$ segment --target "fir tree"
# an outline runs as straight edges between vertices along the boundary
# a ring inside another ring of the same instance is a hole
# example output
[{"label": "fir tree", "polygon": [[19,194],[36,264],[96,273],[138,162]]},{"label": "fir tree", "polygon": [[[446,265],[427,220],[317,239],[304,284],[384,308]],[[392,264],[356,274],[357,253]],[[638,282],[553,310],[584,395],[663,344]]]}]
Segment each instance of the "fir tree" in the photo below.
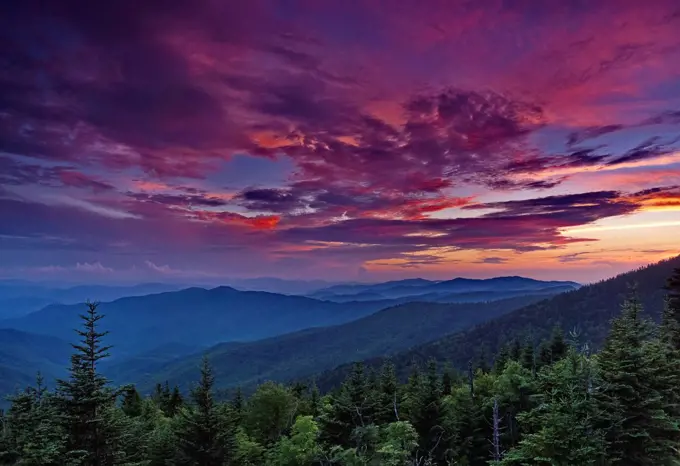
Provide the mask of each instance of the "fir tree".
[{"label": "fir tree", "polygon": [[167,405],[166,415],[170,417],[174,417],[179,411],[182,407],[184,403],[183,398],[177,385],[175,385],[169,397]]},{"label": "fir tree", "polygon": [[510,450],[501,463],[503,465],[540,466],[593,466],[601,464],[605,456],[604,432],[593,427],[593,419],[598,418],[597,406],[588,392],[588,367],[591,362],[572,349],[566,359],[540,373],[538,380],[539,385],[538,406],[532,410],[518,415],[519,423],[527,432],[516,448]]},{"label": "fir tree", "polygon": [[138,392],[134,386],[130,386],[125,390],[122,403],[121,408],[125,414],[131,417],[136,417],[142,415],[142,401],[141,397]]},{"label": "fir tree", "polygon": [[61,465],[65,446],[62,429],[57,422],[56,409],[53,395],[49,393],[44,385],[42,376],[38,374],[36,380],[36,386],[27,388],[22,392],[8,398],[12,404],[6,418],[3,422],[3,436],[6,442],[4,453],[0,449],[0,463],[14,464],[15,463],[28,466],[53,466]]},{"label": "fir tree", "polygon": [[191,398],[194,405],[181,411],[177,434],[179,450],[179,463],[183,465],[222,466],[229,459],[230,433],[226,429],[224,419],[220,416],[213,396],[214,376],[208,360],[204,355],[201,367],[201,376],[199,384],[191,391]]},{"label": "fir tree", "polygon": [[399,408],[400,402],[398,390],[399,384],[396,375],[394,365],[389,362],[382,367],[379,380],[377,397],[375,421],[378,424],[386,424],[399,420]]},{"label": "fir tree", "polygon": [[607,429],[606,438],[608,445],[607,455],[612,463],[624,466],[635,466],[676,464],[671,459],[677,456],[674,442],[669,441],[678,429],[665,410],[667,401],[659,389],[663,382],[658,378],[664,371],[658,367],[663,361],[648,340],[651,332],[650,323],[641,317],[642,307],[634,293],[623,305],[622,315],[613,321],[610,333],[597,359],[601,385],[596,394],[599,410],[602,415],[600,426]]},{"label": "fir tree", "polygon": [[111,418],[116,400],[121,391],[110,388],[107,379],[97,371],[97,364],[109,355],[110,346],[102,346],[102,338],[109,332],[98,332],[97,327],[98,323],[104,316],[97,311],[98,304],[87,302],[87,314],[79,316],[83,322],[83,330],[75,330],[81,338],[80,343],[71,345],[76,350],[71,357],[71,366],[69,370],[69,379],[57,379],[57,399],[61,421],[66,437],[67,458],[79,464],[97,466],[113,465],[120,460],[119,432]]}]

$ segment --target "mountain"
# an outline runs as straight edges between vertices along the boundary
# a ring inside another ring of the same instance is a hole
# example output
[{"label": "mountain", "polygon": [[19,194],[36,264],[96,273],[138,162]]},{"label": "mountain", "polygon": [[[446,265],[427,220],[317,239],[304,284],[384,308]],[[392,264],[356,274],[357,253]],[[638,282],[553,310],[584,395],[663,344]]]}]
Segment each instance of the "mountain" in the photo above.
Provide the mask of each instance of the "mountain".
[{"label": "mountain", "polygon": [[[206,346],[228,341],[250,341],[296,331],[305,328],[338,324],[361,318],[391,304],[379,301],[360,303],[332,303],[299,296],[291,296],[262,292],[239,291],[229,287],[218,287],[211,289],[193,288],[143,296],[123,298],[100,304],[100,311],[107,316],[102,322],[102,329],[111,331],[108,342],[116,346],[116,355],[141,353],[168,343]],[[55,336],[70,341],[74,335],[73,329],[80,325],[78,315],[84,310],[84,304],[72,305],[51,305],[41,310],[19,318],[0,321],[0,328],[12,328],[24,331]]]},{"label": "mountain", "polygon": [[128,296],[139,296],[177,290],[184,287],[174,284],[152,283],[146,283],[130,286],[83,285],[63,288],[59,287],[53,287],[26,281],[14,280],[2,280],[0,284],[0,318],[4,319],[17,317],[37,311],[50,304],[72,304],[81,303],[89,299],[95,299],[101,301],[109,301]]},{"label": "mountain", "polygon": [[[220,344],[205,350],[213,365],[218,386],[225,388],[237,386],[249,387],[260,381],[269,379],[281,381],[305,377],[348,361],[393,353],[490,319],[544,298],[544,296],[526,296],[484,303],[450,304],[422,303],[410,303],[388,308],[358,320],[336,326],[308,329],[293,333],[253,342],[236,344],[232,343]],[[150,390],[157,382],[166,380],[185,389],[196,379],[202,353],[155,364],[144,362],[123,360],[107,372],[119,383],[137,382],[143,391]]]},{"label": "mountain", "polygon": [[[680,256],[639,269],[532,304],[476,326],[415,347],[395,355],[391,358],[401,376],[405,377],[414,363],[423,367],[429,359],[451,362],[454,366],[464,370],[468,362],[483,353],[489,356],[494,354],[505,344],[516,338],[529,338],[535,342],[548,337],[556,325],[567,331],[576,329],[580,344],[587,344],[592,348],[598,348],[606,337],[611,319],[619,314],[622,301],[630,291],[630,285],[634,285],[648,316],[658,319],[663,308],[666,281],[674,269],[680,267]],[[348,364],[319,375],[319,385],[327,388],[335,385],[344,378],[352,365]],[[368,366],[377,367],[384,363],[385,358],[372,358],[365,361]]]},{"label": "mountain", "polygon": [[38,335],[11,329],[0,329],[0,405],[2,405],[3,395],[11,393],[16,389],[35,383],[37,370],[43,374],[47,383],[52,385],[55,378],[64,375],[68,367],[71,347],[66,341],[50,336]]},{"label": "mountain", "polygon": [[338,302],[409,298],[413,300],[444,300],[450,302],[459,302],[453,296],[457,294],[472,293],[508,293],[516,295],[525,294],[531,291],[537,291],[555,288],[564,291],[579,288],[579,283],[564,281],[544,281],[515,276],[484,279],[455,278],[451,280],[441,281],[432,281],[421,279],[411,279],[372,284],[339,285],[319,290],[309,295],[315,298]]},{"label": "mountain", "polygon": [[258,278],[232,279],[225,280],[226,285],[245,291],[261,291],[292,295],[306,295],[314,292],[320,289],[335,285],[333,283],[321,280],[293,280],[270,277],[256,277]]}]

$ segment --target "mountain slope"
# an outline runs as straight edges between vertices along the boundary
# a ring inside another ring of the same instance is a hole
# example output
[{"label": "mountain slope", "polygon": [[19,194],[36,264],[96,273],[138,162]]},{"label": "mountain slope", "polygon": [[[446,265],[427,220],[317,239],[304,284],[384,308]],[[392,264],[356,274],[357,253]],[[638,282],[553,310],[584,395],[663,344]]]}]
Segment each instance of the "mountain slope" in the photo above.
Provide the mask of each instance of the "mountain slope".
[{"label": "mountain slope", "polygon": [[0,402],[3,396],[34,382],[38,370],[44,375],[46,382],[51,385],[55,377],[63,375],[68,368],[71,346],[65,341],[50,336],[38,335],[11,329],[0,329]]},{"label": "mountain slope", "polygon": [[[115,355],[140,353],[168,343],[207,346],[226,341],[249,341],[295,331],[309,327],[335,325],[360,318],[387,306],[390,302],[342,303],[331,303],[298,296],[289,296],[263,292],[246,292],[227,287],[220,287],[209,290],[194,288],[145,296],[124,298],[100,304],[100,310],[106,317],[102,322],[102,328],[111,332],[107,342],[116,346]],[[84,305],[51,305],[39,311],[17,319],[1,321],[0,328],[4,327],[59,337],[70,341],[73,337],[73,329],[81,325],[78,316],[84,309]]]},{"label": "mountain slope", "polygon": [[[266,379],[283,381],[310,375],[348,361],[396,352],[511,311],[532,302],[544,299],[544,296],[526,296],[486,303],[454,304],[411,303],[389,308],[355,321],[331,327],[309,329],[268,339],[236,345],[230,343],[217,345],[206,350],[214,369],[218,386],[225,388],[239,385],[247,387]],[[138,382],[143,390],[149,390],[156,382],[168,380],[185,388],[196,379],[201,353],[178,359],[165,364],[136,366],[134,361],[122,361],[114,370],[119,383]]]},{"label": "mountain slope", "polygon": [[[621,303],[628,292],[630,284],[635,284],[641,301],[645,307],[648,316],[658,319],[662,309],[665,294],[664,285],[674,268],[680,267],[680,256],[677,257],[641,268],[598,283],[582,287],[577,290],[557,295],[549,299],[532,304],[471,328],[413,348],[395,355],[392,359],[400,375],[406,376],[414,363],[423,366],[429,359],[452,362],[455,367],[465,368],[469,360],[477,356],[483,347],[487,355],[494,355],[501,346],[516,338],[530,338],[536,342],[549,336],[555,325],[560,325],[566,332],[577,328],[580,341],[596,348],[601,345],[608,331],[610,320],[620,312]],[[319,386],[332,387],[343,379],[351,366],[344,365],[319,376]],[[380,358],[373,358],[365,361],[369,366],[378,367],[385,361]]]},{"label": "mountain slope", "polygon": [[53,287],[17,280],[1,280],[0,285],[0,319],[5,319],[19,317],[39,310],[50,304],[74,304],[83,302],[89,299],[96,299],[100,301],[110,301],[124,297],[144,295],[169,291],[175,291],[185,287],[171,284],[153,283],[144,283],[136,285],[128,286],[82,285],[64,288]]}]

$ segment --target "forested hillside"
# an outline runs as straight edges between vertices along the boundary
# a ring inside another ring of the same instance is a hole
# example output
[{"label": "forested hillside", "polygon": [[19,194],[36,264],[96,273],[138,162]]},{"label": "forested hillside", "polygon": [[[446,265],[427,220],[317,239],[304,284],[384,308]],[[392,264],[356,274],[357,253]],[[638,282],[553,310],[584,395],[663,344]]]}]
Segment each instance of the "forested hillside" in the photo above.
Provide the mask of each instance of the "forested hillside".
[{"label": "forested hillside", "polygon": [[[509,313],[471,328],[413,348],[396,355],[392,359],[400,376],[405,377],[414,363],[422,365],[431,359],[438,361],[450,361],[456,368],[465,368],[470,360],[486,359],[488,363],[491,356],[513,340],[528,341],[535,346],[542,339],[549,337],[556,325],[566,332],[577,331],[581,341],[586,342],[594,348],[600,347],[609,329],[611,319],[617,315],[621,301],[630,291],[631,286],[635,287],[642,303],[648,309],[652,318],[659,320],[665,294],[664,283],[675,267],[680,267],[680,256],[644,267],[567,293],[563,293]],[[351,365],[346,365],[318,376],[318,383],[324,387],[332,387],[341,381],[351,369]],[[385,362],[381,357],[365,361],[367,365],[377,367]]]},{"label": "forested hillside", "polygon": [[[0,329],[0,386],[0,396],[12,393],[15,389],[25,386],[33,381],[37,370],[42,371],[45,376],[51,380],[64,374],[71,348],[67,342],[53,337],[32,334],[11,329]],[[5,406],[4,399],[0,399],[0,407]]]},{"label": "forested hillside", "polygon": [[[217,386],[221,388],[239,387],[250,388],[264,380],[284,381],[308,376],[350,361],[394,353],[510,312],[528,304],[546,298],[542,296],[524,296],[485,303],[447,304],[425,303],[410,303],[388,308],[366,317],[342,325],[308,329],[293,333],[253,342],[237,343],[222,343],[205,350],[213,365]],[[158,380],[168,380],[186,390],[198,376],[198,370],[201,354],[195,354],[170,361],[151,358],[124,360],[107,369],[106,373],[117,381],[137,383],[143,393],[147,393]]]},{"label": "forested hillside", "polygon": [[482,367],[460,374],[440,370],[433,360],[423,368],[414,368],[407,382],[400,383],[391,363],[374,372],[366,369],[357,363],[339,388],[323,396],[315,386],[286,386],[266,381],[247,400],[238,391],[231,400],[219,401],[215,399],[213,370],[207,357],[202,361],[199,379],[187,399],[178,390],[159,383],[154,395],[143,399],[133,386],[115,388],[98,371],[99,362],[108,356],[104,333],[97,330],[102,316],[92,304],[85,315],[67,378],[58,381],[56,391],[45,390],[42,379],[11,398],[12,407],[0,416],[0,464],[16,466],[28,464],[47,466],[76,465],[323,466],[444,466],[462,464],[473,466],[577,465],[582,466],[650,466],[678,464],[680,430],[680,268],[672,280],[660,326],[647,319],[642,305],[633,290],[625,298],[599,353],[593,355],[583,341],[566,341],[564,335],[556,331],[537,354],[532,346],[496,355],[493,367]]}]

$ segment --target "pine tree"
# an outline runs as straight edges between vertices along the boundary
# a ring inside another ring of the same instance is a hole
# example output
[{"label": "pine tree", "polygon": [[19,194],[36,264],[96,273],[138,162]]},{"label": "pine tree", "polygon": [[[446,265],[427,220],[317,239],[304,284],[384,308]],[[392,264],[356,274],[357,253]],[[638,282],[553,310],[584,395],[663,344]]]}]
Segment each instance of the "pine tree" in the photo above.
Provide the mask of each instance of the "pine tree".
[{"label": "pine tree", "polygon": [[527,340],[522,348],[520,355],[520,362],[524,368],[533,372],[536,368],[535,361],[535,352],[533,342],[528,339]]},{"label": "pine tree", "polygon": [[669,441],[678,429],[666,411],[666,401],[659,389],[663,382],[660,378],[664,371],[658,366],[664,362],[649,340],[651,330],[650,323],[641,317],[642,307],[634,293],[623,305],[622,315],[613,321],[610,333],[597,359],[601,385],[596,394],[599,411],[603,415],[600,426],[607,428],[608,456],[613,464],[625,466],[645,466],[675,464],[671,458],[677,457],[674,442]]},{"label": "pine tree", "polygon": [[680,350],[680,330],[677,329],[680,327],[680,268],[676,268],[671,276],[668,280],[666,286],[668,293],[666,307],[664,317],[667,325],[672,326],[673,330],[672,339],[672,343],[676,350]]},{"label": "pine tree", "polygon": [[564,334],[561,327],[557,326],[553,328],[552,336],[549,343],[549,347],[551,359],[551,363],[557,362],[566,356],[569,350],[569,346],[565,339]]},{"label": "pine tree", "polygon": [[420,437],[420,447],[421,455],[436,461],[443,459],[444,452],[448,439],[449,434],[444,426],[443,417],[442,395],[436,362],[432,360],[428,364],[427,372],[419,386],[419,390],[416,397],[417,401],[411,408],[409,415],[411,423]]},{"label": "pine tree", "polygon": [[378,387],[376,412],[375,419],[376,424],[387,424],[399,420],[399,408],[400,402],[398,390],[399,384],[396,375],[394,365],[389,362],[382,367],[379,379]]},{"label": "pine tree", "polygon": [[245,402],[241,388],[242,387],[237,387],[236,391],[233,397],[230,402],[232,410],[234,416],[234,420],[237,426],[241,426],[243,422],[243,419],[245,407]]},{"label": "pine tree", "polygon": [[227,430],[223,419],[218,410],[213,397],[214,376],[207,357],[202,359],[200,383],[191,391],[192,406],[181,411],[177,434],[179,451],[179,465],[222,466],[229,458],[229,449],[231,432]]},{"label": "pine tree", "polygon": [[64,454],[64,447],[63,432],[57,422],[56,412],[53,395],[49,393],[44,385],[42,376],[38,373],[35,387],[28,387],[22,392],[10,397],[11,407],[3,424],[4,439],[7,443],[4,448],[4,454],[0,450],[0,464],[19,464],[29,466],[53,466],[61,465],[61,459]]},{"label": "pine tree", "polygon": [[138,392],[134,386],[131,386],[126,388],[121,406],[122,411],[127,415],[131,417],[136,417],[142,415],[142,401],[141,397]]},{"label": "pine tree", "polygon": [[376,396],[370,389],[363,364],[357,363],[348,377],[340,388],[331,397],[331,403],[327,407],[321,421],[323,428],[323,441],[329,441],[343,447],[348,447],[352,442],[352,435],[355,429],[366,427],[373,422],[376,412]]},{"label": "pine tree", "polygon": [[601,464],[605,456],[604,432],[595,428],[592,420],[598,418],[597,406],[588,392],[589,360],[572,349],[566,358],[538,375],[539,388],[538,405],[530,411],[518,415],[519,422],[526,433],[517,447],[509,451],[500,465],[535,466],[593,466]]},{"label": "pine tree", "polygon": [[177,385],[175,385],[168,399],[166,415],[170,417],[174,417],[179,411],[182,407],[184,403],[183,398]]},{"label": "pine tree", "polygon": [[105,466],[114,464],[120,460],[119,432],[111,417],[115,402],[121,391],[110,388],[107,379],[96,370],[98,362],[109,356],[110,346],[102,346],[102,338],[109,332],[99,332],[97,328],[98,322],[105,316],[97,312],[97,303],[87,302],[87,314],[79,316],[83,322],[83,330],[75,330],[82,339],[79,344],[72,345],[76,351],[71,357],[71,366],[69,370],[69,379],[57,381],[57,400],[62,426],[66,436],[67,458],[80,464],[95,466]]}]

